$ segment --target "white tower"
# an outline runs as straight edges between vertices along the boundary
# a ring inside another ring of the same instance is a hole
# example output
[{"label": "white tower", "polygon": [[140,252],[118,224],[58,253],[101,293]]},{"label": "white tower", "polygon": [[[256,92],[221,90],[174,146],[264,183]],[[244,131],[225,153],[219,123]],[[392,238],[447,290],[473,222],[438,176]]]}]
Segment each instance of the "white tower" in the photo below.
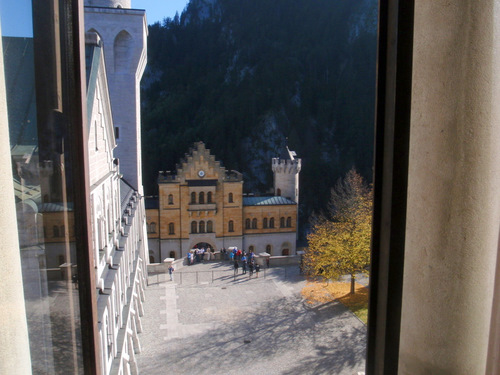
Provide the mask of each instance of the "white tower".
[{"label": "white tower", "polygon": [[85,0],[85,32],[96,32],[103,42],[112,112],[114,122],[117,147],[114,152],[120,163],[120,171],[124,176],[125,180],[133,186],[139,193],[143,195],[141,155],[140,83],[147,61],[147,22],[144,10],[131,9],[131,0]]},{"label": "white tower", "polygon": [[296,158],[296,154],[294,151],[290,151],[287,146],[285,151],[281,157],[275,158],[272,159],[272,168],[274,176],[274,194],[288,198],[296,202],[298,207],[299,199],[299,175],[301,168],[301,158]]}]

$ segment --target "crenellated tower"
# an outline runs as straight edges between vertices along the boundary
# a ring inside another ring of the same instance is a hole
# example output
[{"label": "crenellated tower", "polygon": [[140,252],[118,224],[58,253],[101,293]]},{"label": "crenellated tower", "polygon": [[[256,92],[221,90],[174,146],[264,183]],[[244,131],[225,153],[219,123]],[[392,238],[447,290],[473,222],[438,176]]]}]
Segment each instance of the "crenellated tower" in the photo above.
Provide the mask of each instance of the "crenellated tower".
[{"label": "crenellated tower", "polygon": [[114,124],[117,147],[114,152],[120,163],[120,170],[126,181],[141,194],[143,194],[142,182],[140,112],[140,83],[147,61],[147,22],[144,10],[131,9],[131,0],[85,0],[85,32],[97,32],[103,44],[113,120]]},{"label": "crenellated tower", "polygon": [[298,207],[299,199],[299,175],[301,168],[301,159],[296,157],[296,152],[288,150],[290,149],[286,145],[286,149],[280,157],[272,159],[272,167],[274,178],[274,194],[278,196],[282,196],[290,199],[297,203]]}]

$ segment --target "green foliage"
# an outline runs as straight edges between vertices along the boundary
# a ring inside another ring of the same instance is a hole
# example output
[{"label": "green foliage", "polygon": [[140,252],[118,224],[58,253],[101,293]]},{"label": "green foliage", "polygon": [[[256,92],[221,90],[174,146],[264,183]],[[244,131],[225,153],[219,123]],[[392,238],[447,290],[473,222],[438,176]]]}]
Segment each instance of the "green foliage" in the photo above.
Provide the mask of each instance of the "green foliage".
[{"label": "green foliage", "polygon": [[[301,210],[306,216],[327,204],[330,186],[356,164],[361,174],[370,181],[372,172],[374,106],[375,87],[376,11],[377,2],[373,0],[347,1],[315,0],[219,0],[208,6],[201,0],[192,0],[181,16],[149,27],[148,50],[148,66],[143,80],[142,97],[144,182],[147,195],[156,193],[157,170],[175,170],[175,165],[193,142],[203,140],[226,168],[244,172],[245,187],[252,190],[272,185],[269,154],[283,146],[287,136],[289,145],[304,160],[301,175]],[[275,127],[272,137],[266,136],[270,117]],[[260,157],[261,163],[253,162]]]},{"label": "green foliage", "polygon": [[328,215],[322,215],[314,219],[312,231],[308,236],[308,248],[304,261],[309,274],[313,276],[320,276],[328,280],[336,280],[341,276],[347,274],[351,275],[351,293],[354,293],[354,281],[356,273],[365,272],[370,262],[371,221],[372,217],[372,189],[365,184],[361,176],[352,168],[343,180],[339,181],[331,191],[331,196]]}]

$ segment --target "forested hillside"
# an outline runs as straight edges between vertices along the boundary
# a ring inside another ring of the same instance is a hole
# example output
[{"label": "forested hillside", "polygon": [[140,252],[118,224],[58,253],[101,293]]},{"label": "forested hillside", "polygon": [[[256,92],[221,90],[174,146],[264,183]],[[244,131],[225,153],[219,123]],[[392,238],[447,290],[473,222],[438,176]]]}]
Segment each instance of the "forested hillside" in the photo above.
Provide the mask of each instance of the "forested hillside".
[{"label": "forested hillside", "polygon": [[373,0],[192,0],[181,15],[150,26],[148,42],[148,66],[143,80],[142,97],[144,185],[147,194],[155,194],[158,170],[175,170],[175,165],[194,141],[204,141],[226,168],[238,170],[244,174],[246,191],[265,191],[272,186],[271,160],[286,143],[302,158],[301,187],[301,212],[303,221],[313,211],[323,208],[329,200],[329,191],[337,179],[354,166],[367,180],[371,182],[373,143],[377,2]]}]

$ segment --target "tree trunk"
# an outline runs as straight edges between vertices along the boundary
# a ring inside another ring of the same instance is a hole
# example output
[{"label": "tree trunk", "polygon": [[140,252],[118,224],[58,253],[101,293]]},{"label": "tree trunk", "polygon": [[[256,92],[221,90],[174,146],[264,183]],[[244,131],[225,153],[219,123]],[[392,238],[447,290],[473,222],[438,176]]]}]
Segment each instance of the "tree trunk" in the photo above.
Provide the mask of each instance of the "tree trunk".
[{"label": "tree trunk", "polygon": [[355,274],[351,274],[351,285],[350,294],[355,294],[355,281],[356,277]]}]

